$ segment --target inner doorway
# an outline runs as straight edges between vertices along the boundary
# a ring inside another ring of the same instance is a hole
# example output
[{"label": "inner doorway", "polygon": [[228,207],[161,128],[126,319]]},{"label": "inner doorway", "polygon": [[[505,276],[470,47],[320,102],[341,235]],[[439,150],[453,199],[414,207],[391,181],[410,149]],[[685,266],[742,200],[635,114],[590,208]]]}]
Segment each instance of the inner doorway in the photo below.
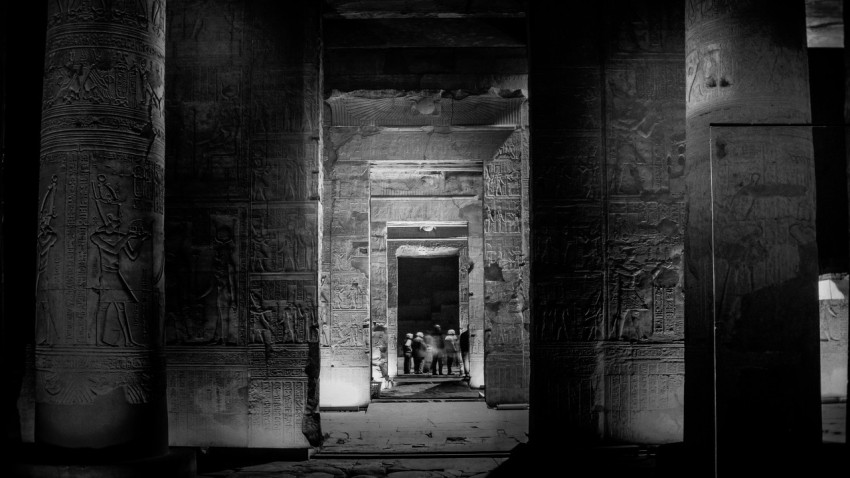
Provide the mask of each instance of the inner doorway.
[{"label": "inner doorway", "polygon": [[[439,375],[448,374],[448,358],[445,342],[449,334],[454,335],[456,345],[460,328],[459,315],[459,256],[446,257],[398,257],[398,322],[397,356],[399,375],[411,375],[414,371],[411,363],[405,368],[404,357],[405,344],[408,334],[416,335],[422,332],[424,341],[432,348],[432,353],[425,356],[421,372],[428,374],[432,363],[440,363],[435,359],[440,358],[442,363],[440,370],[435,370]],[[454,362],[451,372],[461,376],[459,364]],[[436,326],[441,327],[437,333]]]}]

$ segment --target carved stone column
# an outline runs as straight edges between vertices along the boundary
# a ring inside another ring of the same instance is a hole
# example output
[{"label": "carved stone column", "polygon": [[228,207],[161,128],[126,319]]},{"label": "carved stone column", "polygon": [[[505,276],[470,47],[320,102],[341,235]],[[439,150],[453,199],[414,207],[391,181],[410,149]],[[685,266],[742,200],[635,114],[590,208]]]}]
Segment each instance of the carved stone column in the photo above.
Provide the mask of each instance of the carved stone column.
[{"label": "carved stone column", "polygon": [[49,3],[44,75],[37,238],[36,377],[37,383],[35,437],[37,444],[60,451],[71,449],[93,451],[113,460],[161,456],[167,452],[165,377],[162,343],[163,279],[163,220],[165,0],[109,2],[62,0]]},{"label": "carved stone column", "polygon": [[814,168],[810,126],[810,116],[804,5],[802,1],[720,2],[689,0],[686,5],[686,62],[687,142],[686,179],[689,217],[686,235],[686,376],[685,443],[690,450],[698,452],[698,468],[724,476],[795,469],[812,456],[806,452],[820,442],[820,422],[818,354],[817,247],[815,239]]}]

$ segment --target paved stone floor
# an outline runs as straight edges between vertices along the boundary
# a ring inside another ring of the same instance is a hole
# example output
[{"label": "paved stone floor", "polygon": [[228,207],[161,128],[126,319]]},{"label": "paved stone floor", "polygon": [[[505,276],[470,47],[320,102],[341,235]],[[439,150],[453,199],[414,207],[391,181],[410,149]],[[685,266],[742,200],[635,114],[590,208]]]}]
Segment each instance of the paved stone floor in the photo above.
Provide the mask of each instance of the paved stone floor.
[{"label": "paved stone floor", "polygon": [[528,410],[503,410],[489,409],[485,402],[418,401],[392,403],[372,402],[366,412],[322,412],[322,428],[327,440],[318,455],[338,454],[427,453],[451,453],[510,452],[517,444],[527,442]]},{"label": "paved stone floor", "polygon": [[484,478],[507,458],[449,458],[445,458],[355,459],[315,459],[299,462],[277,462],[245,467],[235,470],[226,470],[198,475],[200,477],[237,478],[273,477],[278,478],[367,478],[371,477],[380,478]]},{"label": "paved stone floor", "polygon": [[[527,441],[528,410],[496,410],[487,408],[483,402],[422,401],[416,402],[372,403],[365,412],[322,412],[323,430],[327,437],[324,445],[307,461],[272,461],[232,466],[214,470],[200,470],[199,477],[234,478],[462,478],[493,478],[510,477],[531,478],[563,475],[564,470],[546,469],[523,465],[519,470],[511,468],[508,453]],[[679,475],[660,475],[655,468],[654,450],[645,448],[623,446],[621,450],[609,450],[611,456],[592,460],[599,463],[612,463],[617,473],[603,474],[595,472],[594,476],[622,476],[625,471],[630,478],[656,478]],[[836,443],[846,440],[845,419],[846,403],[823,404],[824,443]]]},{"label": "paved stone floor", "polygon": [[822,405],[823,443],[842,443],[846,442],[846,416],[847,402],[841,402],[839,403],[826,403]]},{"label": "paved stone floor", "polygon": [[448,376],[433,376],[424,374],[418,375],[399,376],[394,379],[394,387],[382,390],[380,396],[380,400],[405,399],[433,399],[442,398],[478,400],[483,400],[484,391],[470,388],[467,381],[458,375]]}]

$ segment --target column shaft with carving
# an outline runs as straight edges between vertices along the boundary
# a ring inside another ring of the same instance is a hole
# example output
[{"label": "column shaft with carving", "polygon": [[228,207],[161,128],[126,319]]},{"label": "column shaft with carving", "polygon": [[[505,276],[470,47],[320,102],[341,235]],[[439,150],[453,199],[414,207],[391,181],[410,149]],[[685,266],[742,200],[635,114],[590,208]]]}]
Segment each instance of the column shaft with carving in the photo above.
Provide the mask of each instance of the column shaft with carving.
[{"label": "column shaft with carving", "polygon": [[36,377],[37,383],[35,436],[38,443],[58,447],[120,450],[130,456],[162,455],[166,448],[164,365],[161,336],[163,268],[164,64],[165,1],[145,0],[131,3],[56,1],[49,4],[44,77],[37,238]]},{"label": "column shaft with carving", "polygon": [[[765,474],[776,454],[783,456],[782,469],[795,467],[794,456],[807,456],[804,448],[819,443],[817,252],[814,224],[814,169],[810,127],[788,126],[810,123],[809,91],[803,1],[725,3],[691,0],[686,4],[686,53],[687,157],[685,173],[689,215],[686,236],[686,391],[685,442],[699,455],[700,467],[721,474],[756,470]],[[761,431],[757,444],[747,438],[753,428]]]}]

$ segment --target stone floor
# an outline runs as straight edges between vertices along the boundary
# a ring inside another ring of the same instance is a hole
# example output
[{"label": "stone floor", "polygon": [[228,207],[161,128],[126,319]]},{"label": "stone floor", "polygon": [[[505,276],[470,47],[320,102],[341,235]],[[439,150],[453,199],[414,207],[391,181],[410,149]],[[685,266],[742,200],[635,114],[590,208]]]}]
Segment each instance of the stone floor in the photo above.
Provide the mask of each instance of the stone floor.
[{"label": "stone floor", "polygon": [[322,412],[322,427],[326,437],[325,444],[317,455],[409,453],[509,453],[517,444],[527,442],[528,410],[499,410],[487,408],[486,403],[478,401],[414,401],[392,403],[372,402],[366,412]]},{"label": "stone floor", "polygon": [[825,443],[845,443],[847,438],[846,433],[846,416],[847,402],[836,402],[834,403],[824,403],[822,406],[822,429],[823,433],[822,440]]},{"label": "stone floor", "polygon": [[459,375],[447,376],[448,375],[434,376],[427,374],[421,375],[409,375],[396,377],[392,387],[381,391],[379,400],[412,399],[449,399],[484,400],[484,391],[470,388],[468,381]]},{"label": "stone floor", "polygon": [[[528,410],[490,410],[483,402],[420,401],[414,402],[372,403],[365,412],[322,412],[322,421],[326,439],[324,447],[315,451],[309,461],[268,461],[214,469],[200,469],[198,477],[235,478],[273,477],[278,478],[489,478],[513,477],[531,478],[563,475],[564,470],[538,468],[532,465],[510,466],[527,440]],[[660,474],[656,468],[655,448],[631,446],[602,451],[592,462],[613,464],[615,472],[604,474],[600,468],[593,477],[622,476],[625,471],[630,478],[665,478],[676,474]],[[846,403],[823,404],[824,442],[832,445],[846,440],[845,420]],[[507,459],[512,450],[514,458]]]}]

